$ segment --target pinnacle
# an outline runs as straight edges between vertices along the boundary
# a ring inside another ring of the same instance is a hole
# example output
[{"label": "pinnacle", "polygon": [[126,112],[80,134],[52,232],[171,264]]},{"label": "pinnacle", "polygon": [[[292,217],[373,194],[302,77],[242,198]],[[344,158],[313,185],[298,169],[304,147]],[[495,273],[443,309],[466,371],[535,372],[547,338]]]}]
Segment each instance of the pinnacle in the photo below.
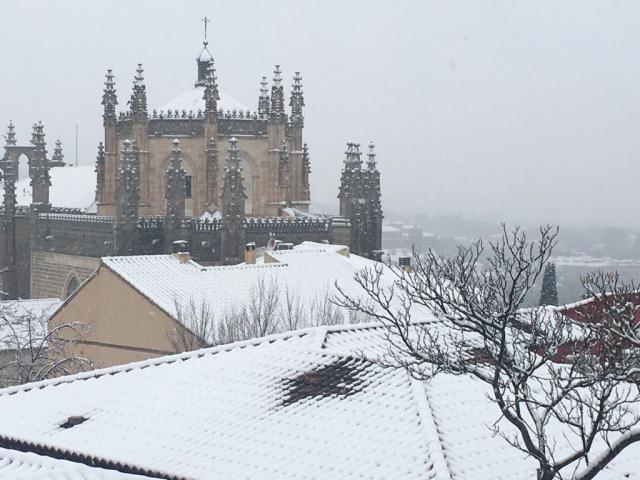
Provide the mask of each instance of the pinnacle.
[{"label": "pinnacle", "polygon": [[267,97],[268,95],[268,86],[267,77],[265,76],[263,76],[261,82],[261,87],[260,92],[262,97]]},{"label": "pinnacle", "polygon": [[139,62],[136,70],[136,74],[134,78],[134,84],[138,85],[142,85],[142,83],[144,79],[144,75],[143,65]]},{"label": "pinnacle", "polygon": [[274,73],[273,84],[274,87],[277,88],[281,86],[282,78],[281,73],[280,66],[278,63],[275,67]]}]

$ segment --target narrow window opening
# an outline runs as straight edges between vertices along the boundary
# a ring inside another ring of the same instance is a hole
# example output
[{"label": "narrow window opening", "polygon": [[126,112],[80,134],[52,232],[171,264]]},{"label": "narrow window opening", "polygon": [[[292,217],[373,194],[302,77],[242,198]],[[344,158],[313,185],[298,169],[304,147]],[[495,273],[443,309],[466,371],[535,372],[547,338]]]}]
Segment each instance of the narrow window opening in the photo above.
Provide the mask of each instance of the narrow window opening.
[{"label": "narrow window opening", "polygon": [[185,177],[185,197],[187,198],[191,198],[192,196],[192,176],[188,175],[186,176]]}]

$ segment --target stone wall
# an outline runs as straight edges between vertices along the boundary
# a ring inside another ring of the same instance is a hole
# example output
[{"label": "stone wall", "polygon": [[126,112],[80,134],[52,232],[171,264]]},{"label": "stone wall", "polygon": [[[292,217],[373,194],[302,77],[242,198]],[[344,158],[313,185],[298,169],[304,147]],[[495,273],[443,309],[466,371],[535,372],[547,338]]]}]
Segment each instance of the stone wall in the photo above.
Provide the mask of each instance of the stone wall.
[{"label": "stone wall", "polygon": [[74,255],[96,257],[114,255],[114,218],[105,216],[44,213],[38,215],[37,233],[32,240],[32,249],[38,250],[67,253]]},{"label": "stone wall", "polygon": [[31,298],[52,298],[57,297],[64,298],[68,287],[74,277],[80,285],[96,270],[100,262],[99,258],[35,250],[31,254]]}]

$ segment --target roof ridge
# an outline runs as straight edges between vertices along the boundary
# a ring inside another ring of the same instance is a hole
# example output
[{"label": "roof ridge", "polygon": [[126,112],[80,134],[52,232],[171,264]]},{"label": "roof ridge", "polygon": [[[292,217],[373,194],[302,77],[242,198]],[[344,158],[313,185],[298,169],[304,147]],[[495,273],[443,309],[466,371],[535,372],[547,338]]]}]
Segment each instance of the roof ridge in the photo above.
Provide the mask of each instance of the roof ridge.
[{"label": "roof ridge", "polygon": [[433,413],[432,406],[429,400],[425,383],[421,380],[416,379],[406,372],[409,377],[413,395],[421,422],[420,422],[423,432],[425,433],[426,441],[429,446],[429,451],[438,480],[453,480],[451,471]]},{"label": "roof ridge", "polygon": [[0,397],[52,386],[56,386],[90,378],[97,378],[107,375],[113,375],[119,373],[125,373],[150,367],[163,365],[219,353],[227,352],[252,346],[257,346],[281,340],[288,340],[295,337],[301,338],[307,335],[315,335],[322,341],[318,348],[323,349],[329,334],[341,331],[352,331],[384,327],[378,322],[369,322],[369,323],[334,325],[328,326],[324,325],[311,327],[285,332],[278,333],[265,336],[196,350],[158,357],[150,359],[83,372],[0,389]]},{"label": "roof ridge", "polygon": [[316,327],[274,334],[262,337],[246,340],[185,352],[134,362],[64,376],[0,389],[0,397],[52,386],[56,386],[90,378],[97,378],[107,375],[113,375],[119,373],[125,373],[150,367],[174,363],[178,361],[184,361],[194,358],[200,358],[206,355],[213,355],[253,346],[257,346],[281,340],[286,340],[296,337],[300,338],[313,333]]}]

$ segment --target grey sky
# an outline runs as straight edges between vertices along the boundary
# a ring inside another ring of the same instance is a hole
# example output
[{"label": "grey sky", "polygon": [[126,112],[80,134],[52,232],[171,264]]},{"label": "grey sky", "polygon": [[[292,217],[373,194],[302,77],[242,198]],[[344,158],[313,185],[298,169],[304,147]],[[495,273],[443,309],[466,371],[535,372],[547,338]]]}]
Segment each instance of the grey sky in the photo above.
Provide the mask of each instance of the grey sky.
[{"label": "grey sky", "polygon": [[271,77],[274,63],[281,63],[288,85],[295,70],[302,71],[307,108],[305,134],[312,157],[312,199],[318,203],[335,205],[345,141],[376,142],[382,175],[383,205],[387,212],[452,213],[517,222],[639,225],[640,130],[640,3],[613,1],[416,1],[335,2],[269,1],[214,2],[196,1],[38,1],[2,3],[0,102],[0,124],[2,128],[13,118],[21,141],[28,140],[32,123],[43,120],[51,152],[55,138],[63,140],[68,161],[73,159],[74,124],[80,124],[80,163],[92,163],[102,134],[100,99],[106,67],[115,70],[120,107],[125,108],[137,62],[144,63],[149,105],[159,105],[192,87],[196,73],[194,59],[201,47],[203,15],[211,17],[210,40],[221,90],[255,109],[261,74]]}]

